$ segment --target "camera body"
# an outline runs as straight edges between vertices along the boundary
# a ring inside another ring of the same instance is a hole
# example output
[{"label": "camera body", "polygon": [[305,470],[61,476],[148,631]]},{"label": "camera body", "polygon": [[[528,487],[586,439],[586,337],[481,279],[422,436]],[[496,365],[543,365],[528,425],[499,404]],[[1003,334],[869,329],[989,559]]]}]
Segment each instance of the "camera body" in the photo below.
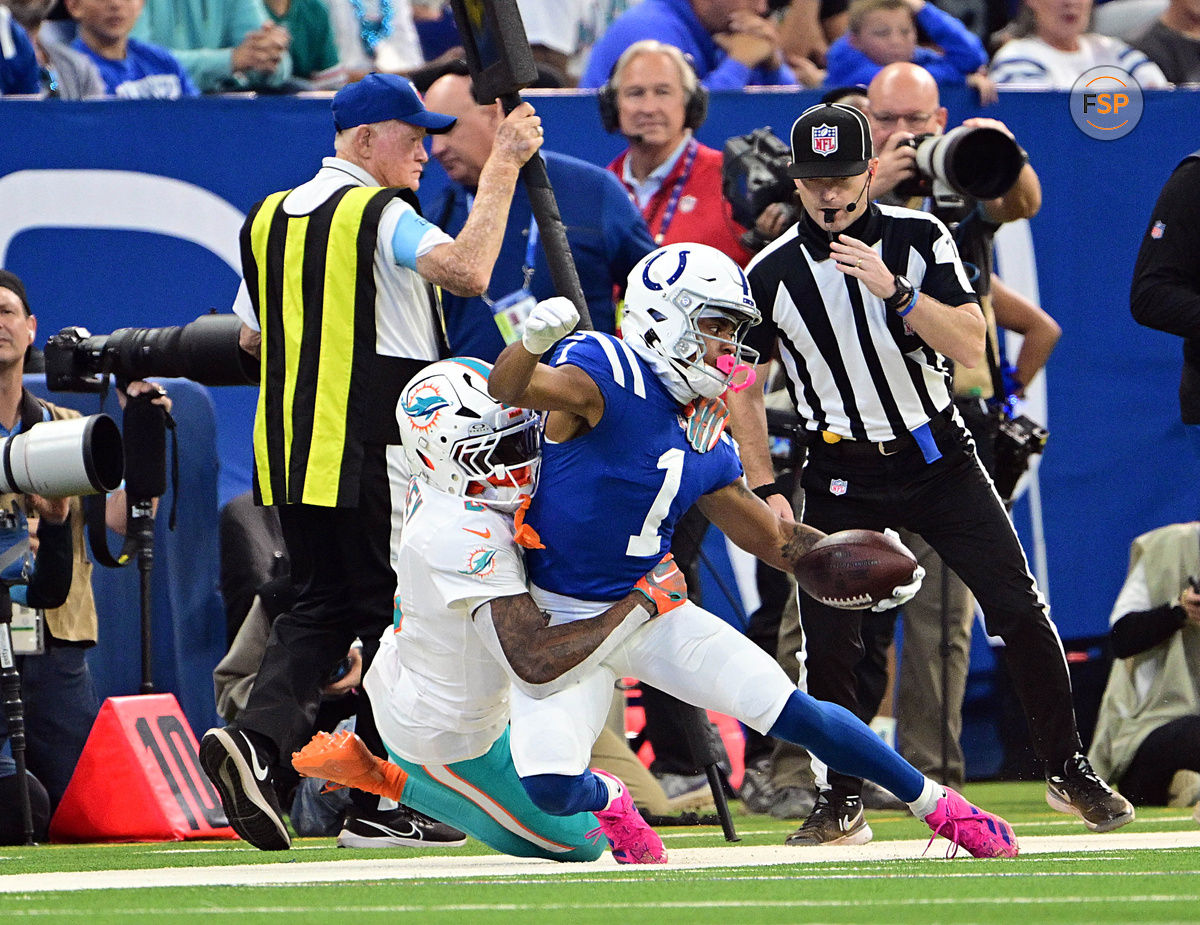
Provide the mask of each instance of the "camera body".
[{"label": "camera body", "polygon": [[932,196],[940,207],[955,207],[963,204],[965,198],[980,200],[994,199],[1005,194],[1015,183],[1027,159],[1025,153],[1013,139],[999,129],[983,126],[959,126],[942,135],[928,133],[915,136],[900,143],[916,150],[917,175],[896,186],[895,194],[902,198]]},{"label": "camera body", "polygon": [[186,378],[207,386],[254,384],[258,382],[258,363],[238,345],[241,323],[237,316],[212,314],[181,327],[119,329],[108,335],[92,335],[83,327],[67,327],[49,338],[44,349],[47,387],[54,391],[99,392],[104,389],[106,376],[113,375],[121,385],[152,376]]},{"label": "camera body", "polygon": [[744,227],[751,228],[764,209],[774,203],[782,203],[792,210],[785,223],[792,224],[799,216],[795,203],[795,183],[786,173],[791,163],[790,146],[774,135],[768,125],[743,136],[736,136],[727,140],[723,148],[722,195],[731,205],[733,219]]},{"label": "camera body", "polygon": [[998,493],[1006,501],[1011,498],[1018,482],[1029,467],[1032,455],[1043,453],[1049,434],[1048,430],[1026,416],[1011,417],[1002,414],[999,421],[998,429],[994,442],[994,483]]}]

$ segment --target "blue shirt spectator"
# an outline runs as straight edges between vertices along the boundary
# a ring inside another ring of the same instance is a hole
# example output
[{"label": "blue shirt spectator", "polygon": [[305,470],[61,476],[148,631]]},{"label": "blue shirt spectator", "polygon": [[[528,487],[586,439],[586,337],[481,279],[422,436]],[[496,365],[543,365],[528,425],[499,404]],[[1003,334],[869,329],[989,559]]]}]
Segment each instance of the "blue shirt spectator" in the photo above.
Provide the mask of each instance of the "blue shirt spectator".
[{"label": "blue shirt spectator", "polygon": [[71,47],[89,57],[97,66],[109,94],[128,99],[175,99],[188,96],[198,96],[199,92],[176,57],[166,49],[130,38],[128,41],[124,58],[115,60],[104,57],[94,50],[80,37],[73,42]]},{"label": "blue shirt spectator", "polygon": [[41,90],[39,78],[39,68],[32,42],[24,28],[14,20],[8,8],[0,5],[0,95],[40,94]]},{"label": "blue shirt spectator", "polygon": [[[930,3],[919,0],[856,0],[849,10],[849,31],[831,45],[827,55],[826,85],[831,87],[867,85],[884,66],[901,61],[907,61],[922,66],[932,74],[938,83],[961,84],[989,61],[981,40],[959,20]],[[916,25],[943,51],[938,51],[916,44]]]},{"label": "blue shirt spectator", "polygon": [[[704,24],[689,0],[644,0],[617,18],[593,46],[580,86],[592,89],[604,85],[620,54],[637,40],[654,39],[673,45],[689,56],[703,85],[711,90],[740,89],[748,85],[795,85],[797,79],[785,63],[768,67],[747,65],[725,50],[716,40],[715,35],[732,36],[730,21],[733,11],[725,13],[725,22]],[[765,5],[750,0],[749,6],[765,11]],[[774,57],[781,62],[776,36]],[[764,26],[774,35],[773,27]],[[746,7],[744,2],[735,6]]]},{"label": "blue shirt spectator", "polygon": [[[615,334],[614,286],[623,286],[628,273],[641,258],[655,247],[642,217],[615,176],[595,165],[543,149],[549,180],[558,193],[557,201],[592,322],[597,330]],[[478,297],[466,298],[444,291],[443,303],[450,353],[494,361],[505,345],[487,302]],[[494,302],[521,288],[531,226],[532,209],[525,186],[519,183],[513,198],[504,240],[492,274],[488,297]],[[471,190],[457,183],[450,183],[426,212],[449,235],[457,235],[464,225],[473,199]],[[534,249],[533,273],[527,288],[538,301],[557,295],[543,249],[539,242]]]}]

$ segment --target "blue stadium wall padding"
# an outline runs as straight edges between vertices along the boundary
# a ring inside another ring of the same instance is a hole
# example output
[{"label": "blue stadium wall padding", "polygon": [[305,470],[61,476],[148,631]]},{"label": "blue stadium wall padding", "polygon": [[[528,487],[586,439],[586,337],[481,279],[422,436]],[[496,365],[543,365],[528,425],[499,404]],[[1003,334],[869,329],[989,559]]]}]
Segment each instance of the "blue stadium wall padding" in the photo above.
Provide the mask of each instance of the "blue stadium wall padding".
[{"label": "blue stadium wall padding", "polygon": [[[1167,522],[1194,517],[1200,509],[1200,480],[1179,421],[1177,390],[1180,359],[1179,339],[1139,327],[1129,316],[1128,288],[1136,251],[1158,191],[1178,159],[1200,147],[1200,90],[1148,91],[1143,119],[1131,135],[1106,143],[1087,138],[1074,125],[1063,92],[1004,93],[998,105],[981,110],[966,90],[949,88],[942,93],[953,125],[974,114],[999,118],[1009,125],[1031,156],[1046,190],[1045,205],[1031,223],[1042,302],[1065,330],[1050,364],[1048,404],[1051,438],[1041,470],[1046,556],[1054,618],[1065,639],[1103,633],[1134,535]],[[266,98],[68,103],[3,101],[5,143],[0,149],[0,264],[24,276],[39,322],[39,343],[64,325],[82,324],[101,334],[119,327],[184,324],[211,308],[228,310],[238,283],[236,235],[241,216],[265,194],[303,182],[332,151],[332,127],[327,100]],[[784,138],[797,115],[819,97],[815,92],[716,93],[699,139],[718,148],[726,138],[767,124]],[[544,118],[548,147],[603,165],[623,147],[620,137],[603,134],[591,94],[528,95]],[[213,389],[220,468],[217,498],[226,500],[249,486],[253,388]],[[428,201],[446,178],[432,160],[422,181],[421,198]],[[1027,537],[1032,521],[1021,505],[1015,519]]]}]

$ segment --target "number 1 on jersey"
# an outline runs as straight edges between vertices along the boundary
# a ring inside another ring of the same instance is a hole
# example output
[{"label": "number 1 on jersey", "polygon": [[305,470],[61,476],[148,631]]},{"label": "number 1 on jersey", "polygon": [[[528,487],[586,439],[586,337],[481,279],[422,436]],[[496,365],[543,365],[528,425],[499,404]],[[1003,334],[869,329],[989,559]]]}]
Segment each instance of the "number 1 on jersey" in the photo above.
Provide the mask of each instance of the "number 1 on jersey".
[{"label": "number 1 on jersey", "polygon": [[657,461],[657,468],[665,471],[664,480],[646,516],[639,534],[630,536],[627,544],[626,555],[644,557],[657,555],[660,550],[659,527],[669,511],[671,505],[680,487],[685,454],[684,449],[672,448],[663,453]]}]

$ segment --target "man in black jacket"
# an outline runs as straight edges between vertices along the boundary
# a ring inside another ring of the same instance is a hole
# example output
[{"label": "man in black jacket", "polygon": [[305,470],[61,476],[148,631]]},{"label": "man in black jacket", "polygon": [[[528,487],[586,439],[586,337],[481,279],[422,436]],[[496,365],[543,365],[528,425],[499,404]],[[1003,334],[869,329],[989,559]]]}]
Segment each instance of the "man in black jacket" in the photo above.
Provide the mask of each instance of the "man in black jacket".
[{"label": "man in black jacket", "polygon": [[1160,193],[1138,253],[1131,290],[1132,315],[1140,324],[1184,338],[1180,400],[1182,419],[1194,449],[1200,455],[1200,244],[1200,150],[1183,159],[1170,176]]}]

